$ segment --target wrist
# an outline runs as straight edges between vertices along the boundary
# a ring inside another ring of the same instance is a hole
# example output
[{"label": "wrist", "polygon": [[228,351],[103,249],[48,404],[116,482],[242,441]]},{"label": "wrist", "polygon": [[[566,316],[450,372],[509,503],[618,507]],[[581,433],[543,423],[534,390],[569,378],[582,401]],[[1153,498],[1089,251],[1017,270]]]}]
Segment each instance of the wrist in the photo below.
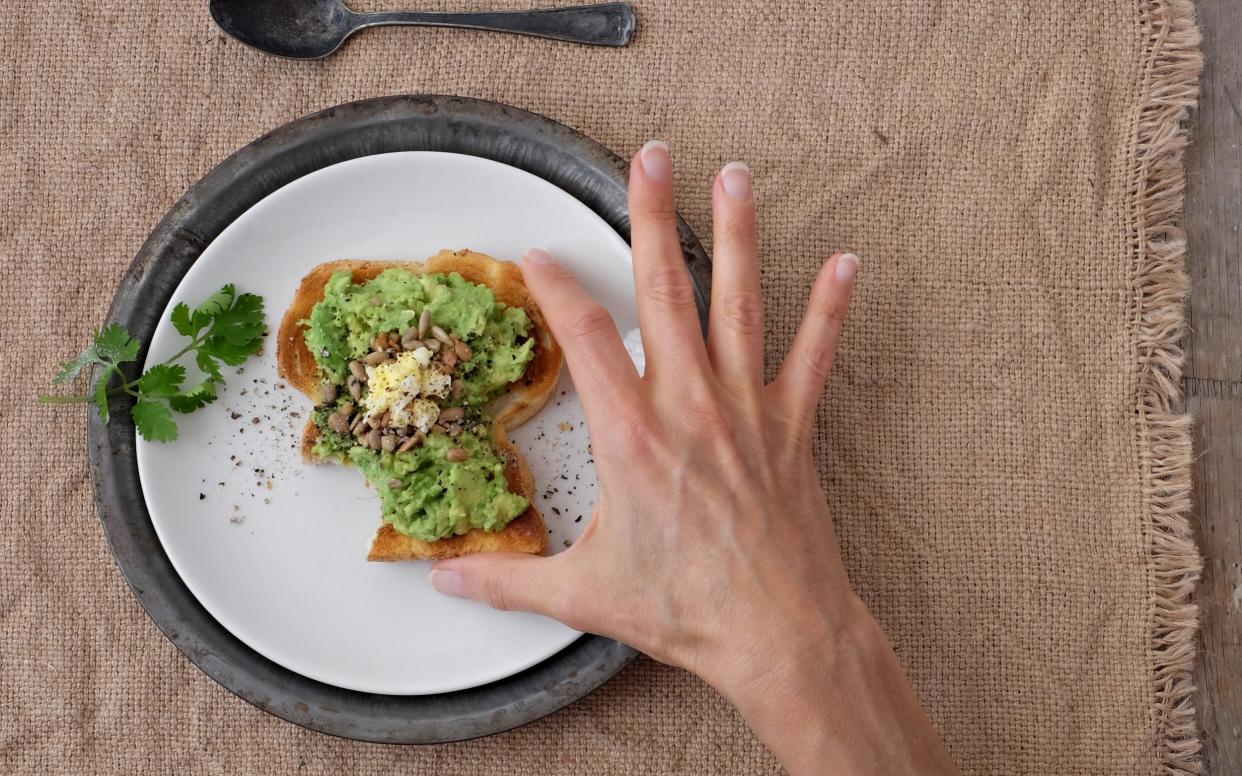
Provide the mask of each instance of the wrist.
[{"label": "wrist", "polygon": [[851,590],[831,614],[804,612],[805,617],[785,618],[758,629],[753,622],[747,623],[747,639],[734,639],[718,650],[698,674],[745,714],[748,707],[764,705],[790,688],[833,681],[843,662],[852,664],[863,654],[889,648],[874,618]]},{"label": "wrist", "polygon": [[858,598],[851,593],[848,602],[830,622],[794,622],[759,653],[750,652],[739,662],[720,661],[718,670],[704,677],[739,711],[757,736],[772,750],[792,776],[827,772],[856,774],[957,773],[939,736],[924,713],[882,629]]}]

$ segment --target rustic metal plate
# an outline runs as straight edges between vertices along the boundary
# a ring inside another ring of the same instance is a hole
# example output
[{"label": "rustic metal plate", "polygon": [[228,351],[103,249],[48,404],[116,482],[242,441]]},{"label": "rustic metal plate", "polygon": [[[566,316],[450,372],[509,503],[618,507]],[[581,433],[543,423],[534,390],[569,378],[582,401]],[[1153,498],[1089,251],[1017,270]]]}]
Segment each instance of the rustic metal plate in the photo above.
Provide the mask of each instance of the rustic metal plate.
[{"label": "rustic metal plate", "polygon": [[[585,635],[546,661],[511,677],[480,687],[438,695],[396,696],[360,693],[317,682],[278,666],[242,644],[204,610],[174,571],[153,530],[140,488],[134,449],[134,429],[125,406],[118,406],[108,427],[88,413],[88,453],[101,523],[123,577],[154,623],[186,657],[229,691],[271,714],[310,729],[353,739],[385,743],[440,743],[499,733],[550,714],[585,696],[623,668],[637,653],[630,647],[595,635]],[[572,129],[541,116],[498,103],[458,97],[417,95],[374,99],[337,106],[289,123],[236,152],[189,189],[157,226],[132,262],[113,300],[108,318],[130,330],[145,346],[180,279],[204,249],[228,224],[274,190],[317,169],[358,157],[398,151],[445,151],[479,156],[515,166],[546,179],[584,202],[628,240],[629,224],[626,202],[626,163],[610,151]],[[710,262],[689,227],[681,220],[678,226],[704,326],[710,279]]]}]

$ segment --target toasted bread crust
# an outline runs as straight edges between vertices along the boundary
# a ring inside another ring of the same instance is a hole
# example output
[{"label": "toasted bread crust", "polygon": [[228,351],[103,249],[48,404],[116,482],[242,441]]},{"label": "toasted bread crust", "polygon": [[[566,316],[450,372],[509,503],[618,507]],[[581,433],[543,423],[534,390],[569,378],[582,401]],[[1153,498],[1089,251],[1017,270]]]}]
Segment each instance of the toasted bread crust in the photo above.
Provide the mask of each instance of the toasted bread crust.
[{"label": "toasted bread crust", "polygon": [[[401,533],[383,522],[372,543],[367,560],[386,561],[448,558],[479,552],[501,551],[540,554],[547,548],[547,532],[541,516],[534,505],[535,483],[525,459],[506,437],[506,430],[532,417],[552,395],[564,357],[540,311],[525,286],[518,266],[473,251],[443,251],[423,262],[341,260],[316,266],[302,281],[277,333],[277,363],[280,376],[315,401],[321,379],[316,361],[308,349],[299,322],[308,318],[313,307],[323,299],[326,283],[336,272],[351,271],[353,283],[368,281],[390,267],[402,267],[418,273],[458,273],[468,281],[488,286],[500,302],[525,309],[532,322],[532,335],[537,340],[533,358],[521,379],[486,408],[492,417],[492,440],[502,459],[509,490],[526,498],[530,507],[499,532],[474,531],[428,543]],[[300,448],[307,462],[316,462],[312,448],[321,431],[313,422],[306,423]]]}]

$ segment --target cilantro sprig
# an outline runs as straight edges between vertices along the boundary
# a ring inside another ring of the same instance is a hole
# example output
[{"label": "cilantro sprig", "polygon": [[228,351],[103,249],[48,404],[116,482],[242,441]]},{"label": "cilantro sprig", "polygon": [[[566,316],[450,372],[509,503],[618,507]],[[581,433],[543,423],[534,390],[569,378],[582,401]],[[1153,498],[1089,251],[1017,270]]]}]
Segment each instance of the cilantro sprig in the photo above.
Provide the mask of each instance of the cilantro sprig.
[{"label": "cilantro sprig", "polygon": [[[53,384],[70,383],[91,366],[98,365],[102,367],[89,392],[82,395],[43,395],[39,401],[50,404],[93,404],[105,424],[110,421],[110,402],[113,397],[128,393],[137,400],[129,411],[138,433],[147,440],[163,442],[175,440],[179,434],[173,413],[190,413],[215,401],[218,386],[225,384],[220,365],[238,366],[260,350],[265,329],[262,297],[247,293],[238,295],[234,286],[228,283],[193,310],[185,303],[176,304],[171,314],[171,322],[178,333],[190,339],[189,343],[170,358],[149,368],[137,378],[109,387],[114,375],[122,375],[121,366],[137,358],[141,344],[121,325],[113,323],[96,332],[92,344],[76,357],[59,366]],[[186,386],[187,369],[176,361],[192,353],[194,362],[205,378],[194,386]]]}]

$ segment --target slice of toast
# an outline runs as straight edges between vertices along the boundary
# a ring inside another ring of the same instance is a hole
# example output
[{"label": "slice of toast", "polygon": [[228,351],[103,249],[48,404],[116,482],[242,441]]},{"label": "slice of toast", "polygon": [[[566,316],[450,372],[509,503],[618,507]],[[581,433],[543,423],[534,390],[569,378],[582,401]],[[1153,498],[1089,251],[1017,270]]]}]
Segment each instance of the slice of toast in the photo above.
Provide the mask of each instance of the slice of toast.
[{"label": "slice of toast", "polygon": [[[314,268],[302,281],[276,335],[278,373],[293,386],[316,401],[321,380],[318,365],[306,345],[301,321],[309,318],[312,308],[323,299],[325,285],[336,272],[351,271],[353,283],[366,282],[392,266],[424,274],[457,272],[467,281],[488,286],[501,303],[524,309],[532,323],[531,335],[535,340],[534,354],[522,377],[484,408],[492,419],[492,442],[501,458],[509,490],[528,499],[528,508],[498,532],[478,530],[428,543],[399,532],[385,521],[374,538],[367,560],[388,561],[447,558],[479,552],[502,551],[541,554],[547,547],[547,529],[534,503],[535,481],[522,455],[507,438],[506,430],[521,424],[537,413],[553,392],[563,361],[562,352],[526,287],[518,266],[473,251],[443,251],[423,262],[344,260],[325,263]],[[308,462],[318,462],[312,448],[321,430],[309,420],[303,432],[302,452]]]}]

